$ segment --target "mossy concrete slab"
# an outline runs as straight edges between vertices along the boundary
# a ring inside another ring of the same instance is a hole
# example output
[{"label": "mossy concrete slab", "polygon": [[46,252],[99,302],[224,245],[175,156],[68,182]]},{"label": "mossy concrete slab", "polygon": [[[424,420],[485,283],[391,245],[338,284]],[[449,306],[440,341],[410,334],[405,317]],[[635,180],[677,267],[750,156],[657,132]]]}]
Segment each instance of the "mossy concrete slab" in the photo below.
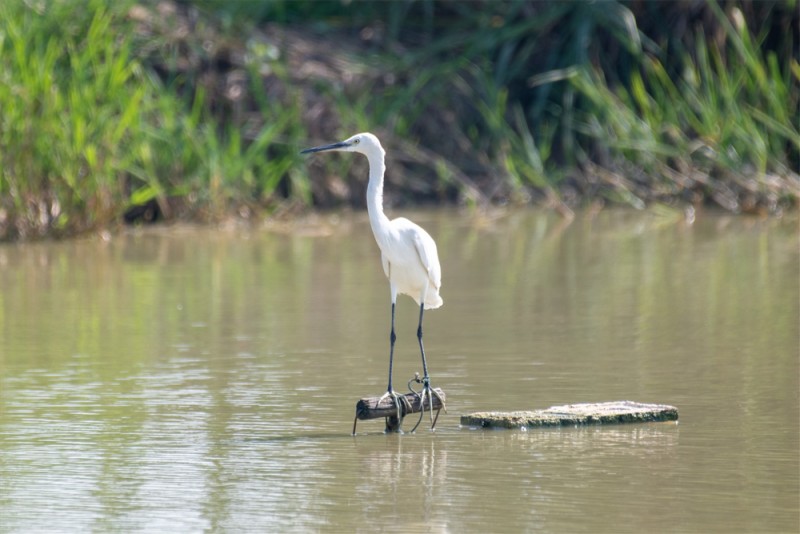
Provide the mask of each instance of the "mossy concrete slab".
[{"label": "mossy concrete slab", "polygon": [[572,404],[551,407],[543,410],[503,412],[478,412],[461,416],[461,424],[465,426],[485,428],[493,427],[498,428],[545,427],[649,422],[674,421],[678,420],[678,410],[674,406],[658,404],[648,404],[629,401],[614,401],[612,402]]}]

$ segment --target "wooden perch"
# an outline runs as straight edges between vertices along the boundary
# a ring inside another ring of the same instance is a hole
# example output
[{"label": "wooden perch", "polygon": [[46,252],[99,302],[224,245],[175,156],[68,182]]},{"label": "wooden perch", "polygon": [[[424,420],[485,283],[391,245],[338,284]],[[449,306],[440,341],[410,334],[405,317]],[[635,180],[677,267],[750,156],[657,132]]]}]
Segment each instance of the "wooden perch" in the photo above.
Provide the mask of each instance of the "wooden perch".
[{"label": "wooden perch", "polygon": [[[376,419],[383,417],[392,417],[397,415],[397,410],[392,399],[389,397],[384,398],[379,405],[378,401],[380,397],[361,398],[356,405],[356,417],[360,420]],[[414,413],[419,413],[421,409],[418,395],[410,392],[399,397],[406,399],[405,405],[401,411],[402,416]],[[442,408],[442,404],[435,394],[432,398],[432,410],[436,411]],[[439,388],[433,388],[436,393],[446,402],[446,397],[444,392]],[[425,407],[426,411],[431,409],[428,399],[426,399]]]},{"label": "wooden perch", "polygon": [[554,406],[544,410],[507,412],[478,412],[461,416],[461,424],[470,427],[522,428],[608,424],[643,422],[674,421],[678,420],[678,410],[674,406],[654,404],[646,404],[629,401],[617,401],[615,402],[589,403]]},{"label": "wooden perch", "polygon": [[[422,411],[418,394],[410,392],[399,396],[406,401],[401,404],[401,418],[397,418],[397,410],[392,399],[387,396],[378,402],[381,397],[375,397],[363,398],[358,401],[356,407],[356,418],[353,429],[354,435],[357,420],[364,420],[382,418],[386,418],[386,431],[399,431],[404,416],[414,413],[418,413]],[[446,402],[446,396],[441,388],[433,388],[436,394],[431,396],[430,400],[426,398],[425,411],[435,411],[438,419],[438,412],[443,408],[442,401]]]}]

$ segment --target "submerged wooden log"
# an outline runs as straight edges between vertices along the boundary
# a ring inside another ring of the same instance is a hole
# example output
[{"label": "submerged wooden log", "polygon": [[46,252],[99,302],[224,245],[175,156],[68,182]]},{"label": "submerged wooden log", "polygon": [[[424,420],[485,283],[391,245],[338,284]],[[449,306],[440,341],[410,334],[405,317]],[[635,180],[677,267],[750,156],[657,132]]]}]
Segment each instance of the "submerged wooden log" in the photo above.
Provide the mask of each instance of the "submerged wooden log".
[{"label": "submerged wooden log", "polygon": [[615,402],[589,403],[554,406],[544,410],[505,412],[477,412],[461,416],[461,425],[475,427],[517,428],[565,426],[646,422],[673,421],[678,420],[678,411],[676,407],[667,405],[638,403],[630,401],[613,401]]},{"label": "submerged wooden log", "polygon": [[[397,417],[397,410],[392,399],[387,397],[378,402],[381,397],[372,397],[368,398],[363,398],[358,401],[356,407],[356,418],[360,420],[365,420],[386,417]],[[405,399],[401,412],[401,416],[405,416],[413,413],[419,413],[422,409],[418,395],[410,392],[404,395],[400,395],[401,399]],[[438,395],[433,395],[431,400],[426,399],[425,406],[425,411],[430,410],[437,411],[442,408],[442,401],[446,402],[446,397],[444,392],[439,388],[433,388]]]}]

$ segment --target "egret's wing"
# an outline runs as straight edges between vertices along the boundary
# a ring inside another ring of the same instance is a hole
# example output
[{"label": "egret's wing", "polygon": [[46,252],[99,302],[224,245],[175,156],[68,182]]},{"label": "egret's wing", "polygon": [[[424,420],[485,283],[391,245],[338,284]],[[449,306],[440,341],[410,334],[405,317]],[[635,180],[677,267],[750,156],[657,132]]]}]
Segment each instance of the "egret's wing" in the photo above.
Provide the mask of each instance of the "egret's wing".
[{"label": "egret's wing", "polygon": [[384,273],[387,278],[391,283],[391,270],[389,262],[385,254],[381,253],[381,260]]},{"label": "egret's wing", "polygon": [[431,236],[421,228],[418,227],[414,233],[414,244],[416,251],[423,266],[427,272],[432,285],[438,291],[441,285],[441,268],[438,256],[437,248],[435,242]]}]

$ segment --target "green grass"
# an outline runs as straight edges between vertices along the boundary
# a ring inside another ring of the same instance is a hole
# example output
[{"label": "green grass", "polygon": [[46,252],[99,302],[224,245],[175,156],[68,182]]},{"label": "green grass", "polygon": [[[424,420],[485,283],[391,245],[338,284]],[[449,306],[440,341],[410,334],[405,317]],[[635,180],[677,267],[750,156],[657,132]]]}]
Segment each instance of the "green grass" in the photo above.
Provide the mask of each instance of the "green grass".
[{"label": "green grass", "polygon": [[[797,161],[800,137],[797,127],[797,63],[794,59],[781,70],[774,52],[764,56],[753,41],[746,27],[734,28],[715,4],[711,4],[723,25],[727,38],[722,48],[698,36],[694,52],[685,52],[681,62],[685,69],[679,79],[672,79],[658,58],[645,58],[640,71],[633,71],[627,87],[610,88],[599,71],[584,69],[570,79],[580,96],[589,102],[575,124],[576,133],[589,141],[587,148],[603,152],[607,170],[630,184],[629,195],[637,189],[666,198],[682,191],[705,191],[719,204],[732,211],[751,209],[760,197],[773,206],[792,193],[791,185],[780,187],[781,182],[796,179]],[[583,152],[583,160],[589,162],[590,156]]]},{"label": "green grass", "polygon": [[133,27],[126,15],[133,2],[94,1],[76,10],[73,2],[50,2],[39,13],[19,0],[0,4],[0,152],[0,238],[67,235],[117,223],[130,206],[155,200],[164,216],[174,216],[176,209],[193,211],[196,217],[222,216],[241,203],[265,203],[295,159],[267,150],[297,113],[294,107],[268,110],[273,120],[260,125],[246,141],[240,128],[218,123],[203,102],[203,93],[199,90],[189,103],[163,84],[136,56]]},{"label": "green grass", "polygon": [[[598,198],[639,207],[652,203],[711,203],[734,212],[766,211],[778,214],[783,207],[797,205],[800,188],[797,118],[800,114],[800,66],[792,52],[792,34],[776,35],[776,28],[791,28],[793,2],[750,6],[747,18],[735,4],[725,11],[712,1],[694,15],[667,3],[643,5],[635,14],[626,2],[581,2],[548,4],[532,2],[472,3],[411,3],[404,12],[380,11],[381,3],[368,2],[334,17],[321,11],[316,15],[331,25],[327,32],[337,35],[359,27],[385,27],[389,36],[364,61],[380,67],[374,76],[366,75],[352,98],[340,91],[334,105],[343,121],[339,136],[369,126],[393,138],[408,139],[435,150],[445,166],[459,166],[477,181],[488,200],[500,201],[541,198],[561,208]],[[444,179],[434,166],[410,169],[435,181]],[[313,19],[314,4],[301,3],[295,11]],[[649,36],[637,23],[651,9]],[[683,18],[676,26],[689,28],[684,34],[670,33],[670,21]],[[292,3],[283,3],[285,19],[292,21]],[[395,36],[388,29],[405,26],[408,30]],[[395,82],[386,84],[382,73],[391,72]],[[759,28],[748,28],[746,20],[757,20]]]},{"label": "green grass", "polygon": [[[546,202],[566,212],[584,203],[601,200],[641,207],[651,203],[713,203],[733,212],[779,211],[798,204],[800,144],[800,70],[793,31],[797,3],[705,4],[692,14],[669,3],[583,2],[312,2],[200,2],[190,32],[179,31],[193,6],[184,4],[120,2],[56,0],[41,3],[12,0],[0,4],[0,239],[68,235],[118,224],[131,207],[148,204],[166,218],[219,219],[233,213],[261,213],[287,200],[305,205],[356,202],[355,197],[319,194],[332,176],[357,182],[347,163],[332,157],[306,166],[296,152],[308,142],[333,140],[367,128],[383,136],[389,148],[391,175],[408,201]],[[287,53],[292,45],[278,45],[262,22],[285,24],[319,40],[318,57],[332,61],[346,57],[351,77],[299,77]]]}]

